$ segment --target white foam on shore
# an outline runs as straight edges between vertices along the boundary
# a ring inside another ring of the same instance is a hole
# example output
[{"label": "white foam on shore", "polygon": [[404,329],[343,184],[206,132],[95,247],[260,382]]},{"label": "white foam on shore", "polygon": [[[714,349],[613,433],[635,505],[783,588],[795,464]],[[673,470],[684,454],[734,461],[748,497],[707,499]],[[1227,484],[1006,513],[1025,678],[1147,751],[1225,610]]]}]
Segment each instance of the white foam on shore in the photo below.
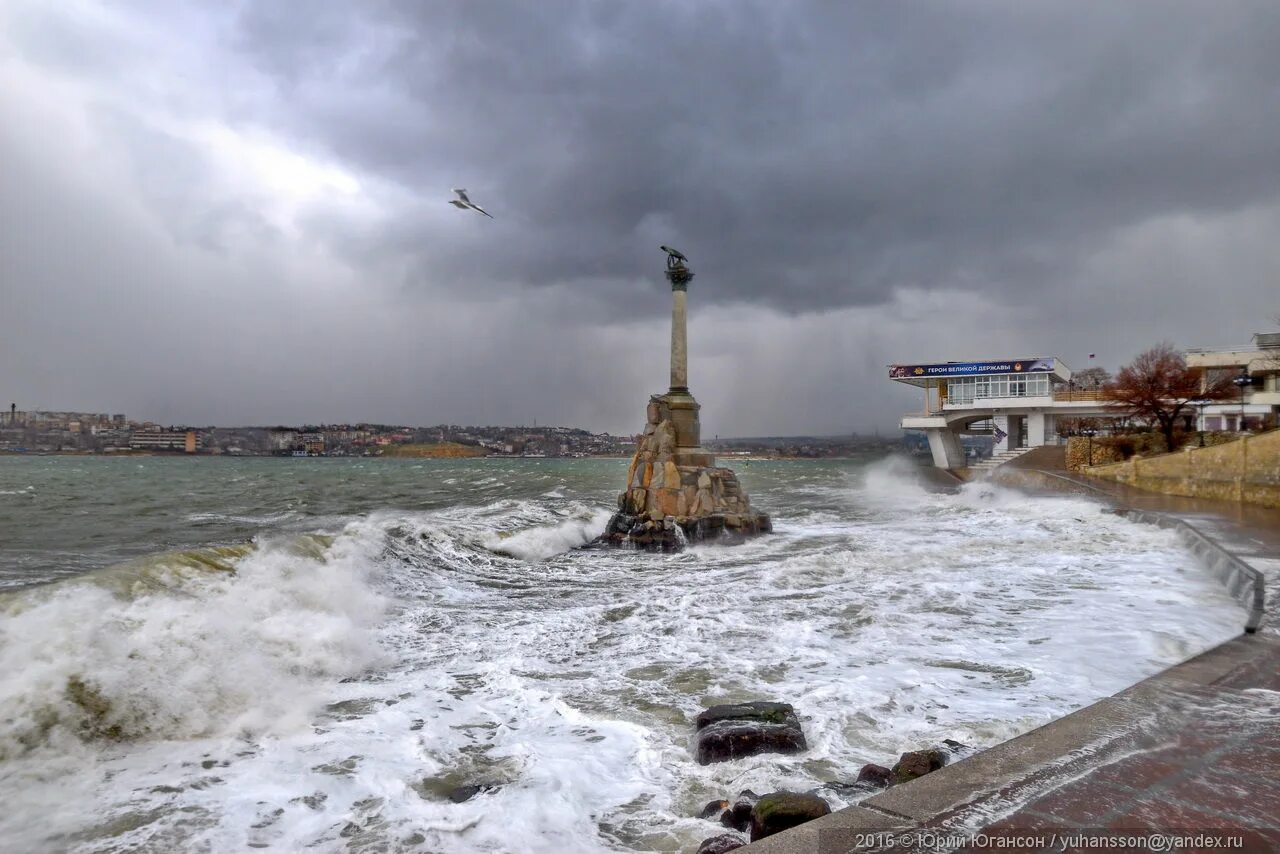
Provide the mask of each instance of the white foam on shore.
[{"label": "white foam on shore", "polygon": [[[766,487],[779,533],[735,548],[701,546],[677,555],[569,550],[601,532],[608,512],[545,498],[418,513],[385,513],[350,522],[319,560],[268,547],[242,560],[234,577],[217,576],[175,592],[123,601],[84,584],[16,609],[0,628],[0,736],[14,758],[0,766],[0,836],[25,848],[66,847],[92,851],[144,846],[209,850],[398,847],[450,852],[690,849],[717,827],[692,817],[712,797],[851,780],[860,765],[951,737],[980,747],[1028,730],[1238,633],[1243,613],[1168,532],[1129,522],[1084,499],[1031,497],[990,485],[949,494],[928,493],[900,463],[887,463],[858,477],[808,481],[799,475]],[[764,698],[794,703],[812,748],[797,757],[761,756],[701,768],[691,759],[689,719],[708,703]],[[92,681],[131,727],[129,741],[82,737],[65,682],[75,672]],[[492,787],[463,804],[444,797],[450,785]],[[54,728],[36,725],[53,708]]]}]

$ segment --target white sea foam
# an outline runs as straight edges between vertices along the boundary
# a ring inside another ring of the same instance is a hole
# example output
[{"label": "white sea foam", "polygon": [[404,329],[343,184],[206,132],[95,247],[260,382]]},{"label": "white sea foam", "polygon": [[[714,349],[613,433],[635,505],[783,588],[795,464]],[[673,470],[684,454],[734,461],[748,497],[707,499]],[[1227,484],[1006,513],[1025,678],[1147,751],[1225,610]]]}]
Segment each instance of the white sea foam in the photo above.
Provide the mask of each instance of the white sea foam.
[{"label": "white sea foam", "polygon": [[189,522],[232,522],[240,524],[262,526],[270,526],[301,517],[299,513],[291,512],[253,515],[239,514],[228,514],[212,512],[200,512],[190,514],[186,517]]},{"label": "white sea foam", "polygon": [[602,533],[611,514],[608,510],[597,510],[573,517],[553,526],[535,526],[513,533],[489,536],[485,542],[487,548],[494,552],[529,561],[543,560],[585,545]]},{"label": "white sea foam", "polygon": [[[1114,691],[1240,631],[1242,612],[1167,531],[1128,522],[1081,498],[1035,498],[991,485],[936,495],[913,481],[914,470],[892,461],[858,478],[764,484],[779,533],[736,548],[699,546],[675,555],[569,550],[601,532],[608,512],[559,500],[515,500],[420,513],[387,512],[348,522],[321,559],[301,558],[269,543],[239,563],[236,576],[215,575],[180,590],[123,601],[85,584],[21,602],[0,628],[0,715],[14,758],[0,767],[0,836],[23,847],[320,850],[405,847],[454,852],[690,849],[717,827],[691,817],[711,797],[852,779],[860,765],[950,737],[979,746],[1002,740]],[[792,701],[802,718],[812,749],[798,756],[767,755],[701,768],[689,755],[690,716],[707,703],[760,698]],[[76,673],[119,708],[133,741],[81,738],[85,709],[67,698],[67,681]],[[469,783],[488,788],[464,804],[450,802],[447,789]],[[55,727],[36,725],[53,708]]]},{"label": "white sea foam", "polygon": [[140,596],[125,596],[91,578],[9,599],[0,626],[0,760],[44,749],[64,750],[81,738],[123,740],[208,736],[289,729],[309,720],[320,686],[365,669],[378,652],[367,629],[379,621],[383,601],[366,583],[372,566],[358,544],[350,540],[338,544],[322,559],[307,558],[283,543],[264,545],[237,562],[234,575],[212,571],[194,573],[176,556],[171,570],[161,564],[148,568],[155,577]]}]

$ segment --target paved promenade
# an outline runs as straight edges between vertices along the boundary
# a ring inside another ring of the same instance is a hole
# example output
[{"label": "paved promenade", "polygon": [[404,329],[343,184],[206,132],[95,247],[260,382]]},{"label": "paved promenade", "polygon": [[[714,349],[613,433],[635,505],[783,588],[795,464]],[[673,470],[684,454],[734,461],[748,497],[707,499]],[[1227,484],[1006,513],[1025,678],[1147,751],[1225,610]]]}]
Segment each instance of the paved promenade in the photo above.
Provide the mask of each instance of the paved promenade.
[{"label": "paved promenade", "polygon": [[[986,833],[1023,836],[1069,828],[1084,830],[1153,831],[1175,835],[1196,835],[1210,830],[1217,839],[1241,839],[1244,850],[1280,851],[1280,659],[1280,642],[1270,638],[1241,640],[1242,661],[1208,685],[1166,679],[1146,693],[1151,719],[1138,728],[1131,747],[1112,761],[1086,767],[1079,776],[1033,798],[1006,817],[985,826]],[[1210,844],[1192,845],[1194,851],[1209,848]]]},{"label": "paved promenade", "polygon": [[1115,484],[1098,484],[1066,474],[1051,456],[1029,454],[1010,465],[1055,487],[1088,491],[1125,509],[1158,513],[1184,521],[1262,573],[1267,583],[1267,613],[1258,632],[1242,636],[1066,717],[914,781],[873,796],[852,807],[741,849],[746,854],[875,851],[990,851],[1205,850],[1280,852],[1280,618],[1275,617],[1280,587],[1280,512],[1211,501],[1154,495]]}]

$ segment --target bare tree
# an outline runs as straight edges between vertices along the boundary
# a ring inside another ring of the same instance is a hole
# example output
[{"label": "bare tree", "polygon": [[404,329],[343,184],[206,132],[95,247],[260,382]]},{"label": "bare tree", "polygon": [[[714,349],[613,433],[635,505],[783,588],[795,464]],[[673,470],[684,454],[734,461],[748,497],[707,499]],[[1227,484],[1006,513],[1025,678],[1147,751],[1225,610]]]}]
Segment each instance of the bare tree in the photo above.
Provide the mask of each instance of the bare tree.
[{"label": "bare tree", "polygon": [[1082,435],[1083,431],[1087,429],[1100,430],[1104,425],[1104,420],[1096,417],[1062,417],[1054,419],[1059,436],[1065,437]]},{"label": "bare tree", "polygon": [[1072,382],[1077,389],[1095,389],[1104,387],[1112,378],[1111,373],[1101,366],[1094,366],[1074,372],[1072,376]]},{"label": "bare tree", "polygon": [[1193,401],[1226,397],[1231,387],[1230,378],[1224,378],[1205,388],[1200,371],[1188,367],[1182,354],[1166,341],[1142,353],[1131,363],[1121,368],[1114,380],[1106,385],[1103,390],[1105,398],[1121,405],[1134,417],[1159,427],[1165,438],[1167,450],[1174,451],[1174,433],[1178,418],[1190,409]]}]

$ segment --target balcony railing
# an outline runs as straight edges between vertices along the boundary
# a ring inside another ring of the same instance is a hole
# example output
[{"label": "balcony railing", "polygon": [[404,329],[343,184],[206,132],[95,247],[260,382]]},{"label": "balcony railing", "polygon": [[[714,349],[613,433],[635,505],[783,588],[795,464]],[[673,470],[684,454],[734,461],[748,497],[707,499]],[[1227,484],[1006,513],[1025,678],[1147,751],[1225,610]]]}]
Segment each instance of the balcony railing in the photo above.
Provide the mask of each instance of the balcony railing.
[{"label": "balcony railing", "polygon": [[1067,390],[1055,390],[1053,393],[1053,398],[1055,402],[1106,402],[1107,399],[1101,390],[1093,390],[1075,389]]}]

